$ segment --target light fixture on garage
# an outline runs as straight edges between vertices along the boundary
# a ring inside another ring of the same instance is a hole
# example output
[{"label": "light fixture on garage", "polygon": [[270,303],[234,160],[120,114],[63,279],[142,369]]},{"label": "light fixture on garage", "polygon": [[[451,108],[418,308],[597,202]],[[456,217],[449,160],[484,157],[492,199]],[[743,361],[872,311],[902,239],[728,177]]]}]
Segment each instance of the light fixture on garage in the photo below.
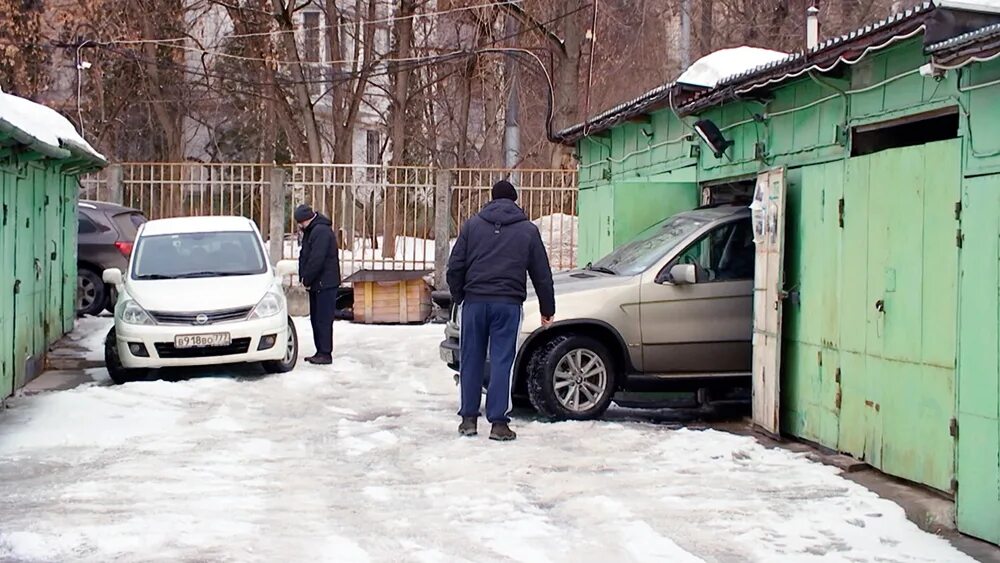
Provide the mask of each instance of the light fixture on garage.
[{"label": "light fixture on garage", "polygon": [[733,141],[726,139],[718,127],[711,120],[703,119],[694,124],[694,129],[705,143],[713,152],[716,158],[721,158],[729,147],[733,145]]}]

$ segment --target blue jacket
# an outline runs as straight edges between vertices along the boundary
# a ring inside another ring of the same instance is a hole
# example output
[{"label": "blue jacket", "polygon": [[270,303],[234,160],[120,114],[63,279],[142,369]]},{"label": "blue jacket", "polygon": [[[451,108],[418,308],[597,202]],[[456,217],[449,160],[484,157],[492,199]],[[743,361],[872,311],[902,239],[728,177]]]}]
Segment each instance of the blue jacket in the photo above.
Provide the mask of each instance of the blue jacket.
[{"label": "blue jacket", "polygon": [[478,214],[464,224],[449,260],[447,279],[454,302],[472,301],[524,303],[527,293],[527,276],[530,275],[540,306],[540,314],[552,317],[555,313],[555,304],[552,274],[547,255],[538,228],[529,221],[523,210],[510,200],[500,199],[491,202]]},{"label": "blue jacket", "polygon": [[313,292],[339,288],[341,282],[340,275],[338,243],[330,219],[318,213],[317,216],[303,232],[299,261],[299,274],[302,284]]}]

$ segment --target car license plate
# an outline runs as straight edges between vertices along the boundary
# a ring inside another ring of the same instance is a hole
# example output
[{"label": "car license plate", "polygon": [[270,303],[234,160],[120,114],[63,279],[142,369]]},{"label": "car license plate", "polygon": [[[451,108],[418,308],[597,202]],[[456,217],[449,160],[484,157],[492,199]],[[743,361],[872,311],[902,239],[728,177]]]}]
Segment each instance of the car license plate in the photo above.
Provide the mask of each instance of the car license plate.
[{"label": "car license plate", "polygon": [[175,337],[174,344],[177,349],[226,346],[231,344],[231,335],[228,333],[213,333],[211,334],[181,335]]}]

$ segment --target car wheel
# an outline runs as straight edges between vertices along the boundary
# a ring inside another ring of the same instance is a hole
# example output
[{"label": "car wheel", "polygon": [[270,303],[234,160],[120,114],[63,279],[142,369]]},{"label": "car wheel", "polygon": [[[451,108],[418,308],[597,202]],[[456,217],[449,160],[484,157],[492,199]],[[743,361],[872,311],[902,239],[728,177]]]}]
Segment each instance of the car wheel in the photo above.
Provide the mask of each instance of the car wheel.
[{"label": "car wheel", "polygon": [[595,339],[579,335],[569,335],[554,338],[535,351],[529,363],[528,388],[531,403],[541,415],[554,419],[588,420],[600,417],[610,405],[616,390],[617,377],[615,364],[607,348]]},{"label": "car wheel", "polygon": [[91,270],[81,267],[78,271],[77,314],[81,316],[94,315],[100,314],[104,309],[107,302],[107,294],[105,285],[101,277]]},{"label": "car wheel", "polygon": [[111,328],[105,340],[104,353],[105,351],[105,363],[111,380],[116,384],[122,384],[140,379],[146,372],[146,370],[140,369],[128,369],[123,366],[119,354],[116,339],[116,333],[115,328]]},{"label": "car wheel", "polygon": [[263,367],[266,372],[273,374],[282,373],[286,373],[292,370],[296,366],[298,355],[298,345],[297,332],[293,321],[290,317],[288,320],[288,335],[285,346],[285,356],[280,360],[263,362]]}]

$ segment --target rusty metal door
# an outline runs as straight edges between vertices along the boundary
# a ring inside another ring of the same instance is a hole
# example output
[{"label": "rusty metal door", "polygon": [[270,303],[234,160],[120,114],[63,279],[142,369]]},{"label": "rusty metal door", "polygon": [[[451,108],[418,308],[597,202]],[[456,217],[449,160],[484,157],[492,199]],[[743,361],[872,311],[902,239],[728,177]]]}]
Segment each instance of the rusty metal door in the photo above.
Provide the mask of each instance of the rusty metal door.
[{"label": "rusty metal door", "polygon": [[14,236],[15,224],[14,219],[15,193],[14,188],[15,178],[10,172],[0,172],[0,258],[6,267],[0,268],[0,401],[13,393],[14,379],[14,356],[13,352],[14,340],[14,304],[13,299],[14,271]]},{"label": "rusty metal door", "polygon": [[777,168],[761,173],[758,177],[752,206],[756,249],[754,293],[753,340],[753,421],[757,427],[773,434],[779,434],[781,340],[782,334],[783,265],[784,249],[786,176],[784,168]]}]

